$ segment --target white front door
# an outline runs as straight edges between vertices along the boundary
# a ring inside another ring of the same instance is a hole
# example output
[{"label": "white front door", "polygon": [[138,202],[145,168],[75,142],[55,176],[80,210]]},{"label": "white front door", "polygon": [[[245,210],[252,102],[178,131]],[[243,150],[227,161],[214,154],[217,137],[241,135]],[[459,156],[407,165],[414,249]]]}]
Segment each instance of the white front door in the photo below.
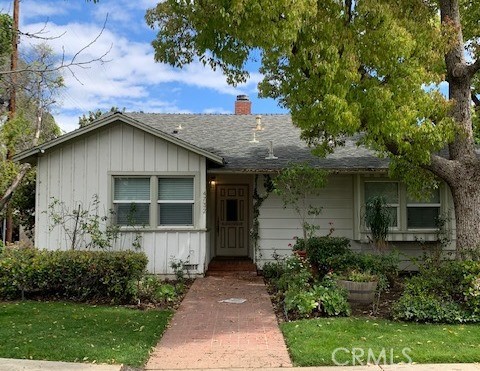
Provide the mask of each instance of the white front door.
[{"label": "white front door", "polygon": [[217,202],[216,213],[216,229],[217,233],[216,240],[216,252],[217,256],[248,256],[249,233],[248,214],[249,216],[248,203],[248,185],[218,185],[216,197]]}]

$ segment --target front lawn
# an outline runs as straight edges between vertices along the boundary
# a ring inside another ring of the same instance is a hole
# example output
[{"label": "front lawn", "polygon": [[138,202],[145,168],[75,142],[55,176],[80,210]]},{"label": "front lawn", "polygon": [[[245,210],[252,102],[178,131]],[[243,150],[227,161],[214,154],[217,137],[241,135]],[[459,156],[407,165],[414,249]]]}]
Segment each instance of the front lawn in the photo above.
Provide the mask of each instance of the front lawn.
[{"label": "front lawn", "polygon": [[369,363],[386,364],[405,362],[426,363],[467,363],[480,361],[480,325],[459,325],[403,323],[384,320],[375,320],[364,318],[320,318],[316,319],[282,323],[281,327],[294,364],[295,366],[344,365],[356,365]]},{"label": "front lawn", "polygon": [[151,347],[155,345],[166,328],[171,312],[164,310],[152,310],[144,311],[112,306],[102,306],[57,302],[16,302],[0,303],[0,357],[11,358],[81,362],[110,363],[140,366],[147,360]]}]

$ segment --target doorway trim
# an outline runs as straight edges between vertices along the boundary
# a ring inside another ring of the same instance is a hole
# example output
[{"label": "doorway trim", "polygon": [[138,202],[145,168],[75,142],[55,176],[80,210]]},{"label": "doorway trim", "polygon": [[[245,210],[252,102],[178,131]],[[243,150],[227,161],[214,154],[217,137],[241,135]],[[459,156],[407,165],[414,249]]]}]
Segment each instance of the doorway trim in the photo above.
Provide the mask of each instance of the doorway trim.
[{"label": "doorway trim", "polygon": [[215,245],[214,256],[243,257],[249,257],[250,251],[250,202],[249,185],[244,183],[235,183],[233,184],[218,184],[215,191]]}]

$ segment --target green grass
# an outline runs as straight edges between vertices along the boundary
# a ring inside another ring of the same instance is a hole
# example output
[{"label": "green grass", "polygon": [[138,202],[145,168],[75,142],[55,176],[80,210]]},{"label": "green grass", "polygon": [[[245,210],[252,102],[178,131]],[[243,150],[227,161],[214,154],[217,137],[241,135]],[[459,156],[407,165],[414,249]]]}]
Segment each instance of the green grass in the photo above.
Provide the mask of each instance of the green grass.
[{"label": "green grass", "polygon": [[[384,320],[371,320],[364,318],[323,318],[285,323],[281,325],[284,336],[295,366],[307,366],[334,365],[332,358],[335,349],[340,348],[334,355],[337,361],[346,365],[373,363],[389,364],[394,363],[409,362],[408,356],[414,363],[467,363],[480,361],[480,325],[439,325],[408,323],[402,323]],[[383,348],[385,357],[381,357]],[[368,360],[369,348],[371,356]]]},{"label": "green grass", "polygon": [[9,358],[83,362],[110,363],[140,366],[147,360],[150,351],[166,328],[171,312],[154,310],[144,311],[112,306],[102,306],[57,302],[28,302],[0,303],[0,357]]}]

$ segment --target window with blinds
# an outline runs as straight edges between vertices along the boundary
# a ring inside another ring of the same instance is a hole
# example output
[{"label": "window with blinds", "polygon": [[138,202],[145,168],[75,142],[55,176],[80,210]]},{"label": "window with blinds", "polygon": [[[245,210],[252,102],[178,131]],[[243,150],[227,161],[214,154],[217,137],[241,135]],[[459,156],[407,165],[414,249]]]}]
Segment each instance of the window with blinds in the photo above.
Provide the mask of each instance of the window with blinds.
[{"label": "window with blinds", "polygon": [[184,225],[188,226],[193,225],[194,193],[194,178],[162,178],[164,177],[158,179],[158,226],[173,226]]},{"label": "window with blinds", "polygon": [[407,196],[407,229],[432,229],[438,227],[438,220],[440,213],[440,207],[441,207],[439,190],[437,188],[430,196],[428,200],[418,201]]},{"label": "window with blinds", "polygon": [[113,201],[116,220],[116,224],[123,226],[145,226],[150,224],[150,207],[151,203],[150,192],[150,178],[123,178],[114,178],[114,194]]}]

